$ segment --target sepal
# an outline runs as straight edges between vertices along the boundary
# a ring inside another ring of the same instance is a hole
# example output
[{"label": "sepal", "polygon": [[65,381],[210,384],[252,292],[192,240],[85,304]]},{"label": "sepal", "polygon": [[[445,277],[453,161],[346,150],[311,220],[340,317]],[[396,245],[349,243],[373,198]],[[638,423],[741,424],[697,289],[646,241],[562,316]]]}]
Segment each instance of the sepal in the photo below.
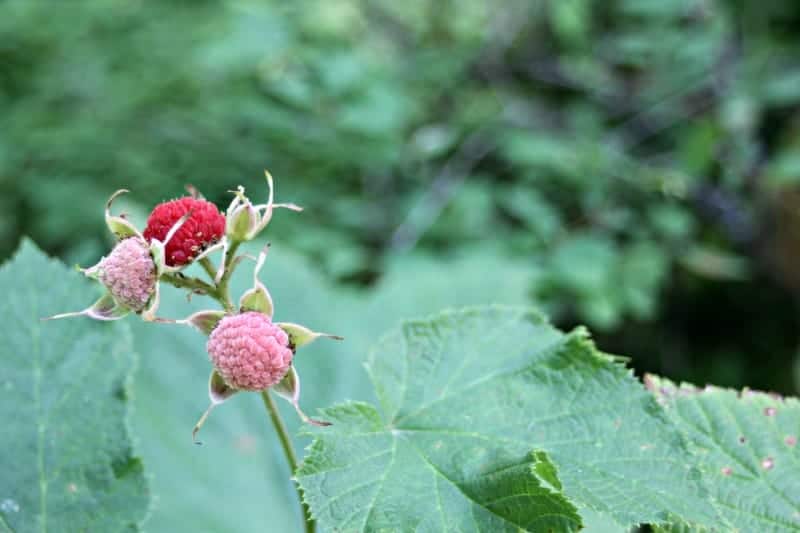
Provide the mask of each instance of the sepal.
[{"label": "sepal", "polygon": [[300,347],[308,344],[321,337],[334,339],[335,340],[344,340],[341,336],[318,332],[315,332],[304,326],[298,324],[286,322],[280,322],[275,324],[277,325],[286,332],[289,337],[289,341],[290,347],[294,350]]},{"label": "sepal", "polygon": [[96,281],[100,281],[100,264],[102,263],[102,259],[100,262],[91,267],[87,268],[76,267],[78,271],[88,278]]},{"label": "sepal", "polygon": [[195,425],[192,432],[192,439],[195,444],[203,444],[196,439],[197,434],[204,424],[213,408],[223,403],[239,391],[232,388],[227,385],[221,375],[216,370],[212,370],[209,380],[209,396],[211,403]]},{"label": "sepal", "polygon": [[156,321],[157,319],[155,315],[159,306],[160,298],[160,288],[157,280],[154,287],[154,291],[150,299],[146,308],[141,312],[141,316],[143,320],[150,322]]},{"label": "sepal", "polygon": [[226,211],[226,236],[233,241],[240,242],[252,240],[267,226],[271,219],[274,208],[284,208],[300,212],[302,208],[292,203],[274,203],[274,187],[272,175],[265,169],[265,175],[269,191],[267,204],[254,205],[244,193],[244,188],[240,186],[234,193],[235,197]]},{"label": "sepal", "polygon": [[151,240],[150,247],[152,257],[156,266],[157,274],[159,277],[164,273],[174,273],[180,271],[191,263],[177,266],[169,266],[166,262],[166,246],[178,231],[192,215],[193,211],[188,211],[172,226],[162,242],[155,238]]},{"label": "sepal", "polygon": [[183,187],[191,197],[195,199],[201,200],[205,200],[205,196],[193,185],[188,183]]},{"label": "sepal", "polygon": [[214,283],[219,284],[220,283],[225,274],[226,266],[228,262],[228,256],[230,248],[230,241],[227,235],[223,237],[221,243],[222,251],[222,255],[218,269],[216,274],[214,278]]},{"label": "sepal", "polygon": [[110,293],[106,293],[91,306],[81,311],[64,313],[59,314],[44,318],[41,320],[50,320],[80,316],[86,316],[97,320],[106,321],[112,321],[121,319],[130,313],[130,309],[119,304]]},{"label": "sepal", "polygon": [[299,405],[300,389],[300,383],[299,376],[294,367],[290,366],[288,372],[280,382],[272,387],[277,394],[290,402],[293,406],[303,422],[322,427],[331,425],[332,423],[311,418],[306,415],[301,409]]},{"label": "sepal", "polygon": [[265,204],[259,205],[255,208],[259,213],[261,217],[257,228],[255,234],[260,233],[268,224],[271,220],[274,208],[286,208],[296,212],[300,212],[304,209],[292,203],[288,203],[274,204],[274,185],[272,175],[265,169],[265,175],[267,182],[269,191],[268,196],[268,202]]},{"label": "sepal", "polygon": [[125,189],[119,189],[107,200],[105,211],[105,221],[111,233],[115,235],[118,240],[122,240],[129,237],[138,237],[143,239],[143,237],[133,224],[121,216],[116,216],[111,214],[111,207],[114,200],[120,195],[130,192]]},{"label": "sepal", "polygon": [[269,292],[264,284],[259,281],[259,274],[265,262],[268,250],[270,245],[268,243],[262,250],[259,255],[254,269],[253,282],[253,287],[244,293],[241,297],[239,303],[240,312],[256,311],[266,315],[272,318],[274,311],[273,301]]},{"label": "sepal", "polygon": [[208,310],[195,313],[186,319],[177,321],[175,323],[186,324],[194,327],[203,333],[209,335],[226,314],[223,310]]},{"label": "sepal", "polygon": [[233,240],[238,241],[246,241],[250,240],[254,237],[260,221],[259,214],[249,199],[245,196],[243,187],[239,186],[237,191],[233,191],[236,196],[229,206],[226,213],[226,235]]},{"label": "sepal", "polygon": [[205,310],[193,314],[185,319],[178,320],[165,318],[157,318],[153,320],[158,323],[169,324],[177,324],[190,326],[195,328],[205,335],[210,335],[221,319],[226,316],[226,312],[221,310]]}]

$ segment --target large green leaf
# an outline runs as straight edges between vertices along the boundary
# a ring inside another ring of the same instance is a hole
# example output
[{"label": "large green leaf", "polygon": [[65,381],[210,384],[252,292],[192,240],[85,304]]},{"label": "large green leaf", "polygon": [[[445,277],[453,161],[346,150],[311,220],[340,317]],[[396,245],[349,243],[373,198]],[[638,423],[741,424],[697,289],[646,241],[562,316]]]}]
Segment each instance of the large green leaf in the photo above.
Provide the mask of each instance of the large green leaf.
[{"label": "large green leaf", "polygon": [[[207,384],[210,365],[205,349],[205,337],[190,328],[149,324],[130,318],[137,350],[142,356],[135,382],[134,427],[141,440],[142,455],[153,477],[151,483],[156,505],[146,525],[150,532],[199,531],[261,532],[266,530],[293,531],[299,527],[300,515],[288,467],[257,394],[239,394],[215,410],[201,432],[202,447],[191,444],[191,427],[207,405]],[[404,317],[434,312],[448,305],[486,304],[495,301],[523,304],[531,275],[529,266],[481,252],[450,261],[434,261],[417,256],[400,259],[390,267],[387,277],[368,293],[334,288],[301,258],[278,243],[273,245],[261,276],[273,296],[277,320],[297,322],[322,331],[344,335],[344,342],[321,340],[299,350],[296,360],[302,382],[301,404],[309,413],[347,398],[372,401],[374,397],[361,363],[377,338]],[[164,286],[160,316],[184,317],[194,310],[214,307],[215,303],[196,295],[188,304],[184,293]],[[235,276],[233,292],[236,297],[252,283],[252,263],[244,262]],[[291,433],[300,427],[299,419],[288,404],[278,400]],[[497,278],[491,284],[474,282],[489,271]],[[294,442],[299,452],[311,441],[299,436]],[[245,251],[256,253],[260,245],[253,242]],[[192,267],[188,274],[203,274]]]},{"label": "large green leaf", "polygon": [[800,402],[794,398],[783,399],[773,395],[746,390],[742,392],[714,387],[700,389],[688,384],[678,386],[665,379],[648,376],[646,383],[656,395],[673,421],[689,438],[694,459],[712,496],[713,504],[721,517],[718,522],[688,524],[685,529],[695,531],[704,526],[710,529],[729,531],[777,532],[800,531],[800,454],[798,443],[800,436]]},{"label": "large green leaf", "polygon": [[[421,530],[493,531],[501,528],[517,530],[573,530],[578,523],[563,502],[563,497],[623,526],[647,522],[662,522],[675,515],[710,520],[714,517],[698,478],[698,470],[690,466],[684,441],[661,412],[655,401],[624,366],[596,350],[581,329],[565,336],[532,311],[504,307],[485,307],[441,314],[433,319],[409,322],[379,343],[367,363],[380,407],[359,403],[344,404],[324,412],[335,424],[319,432],[297,477],[320,524],[336,531]],[[493,472],[530,472],[528,483],[523,489],[519,478],[497,479]],[[535,462],[542,451],[550,458]],[[545,475],[536,464],[547,465]]]},{"label": "large green leaf", "polygon": [[575,508],[562,494],[555,467],[544,452],[505,454],[502,448],[487,446],[489,439],[478,432],[442,429],[434,434],[435,442],[418,442],[411,430],[404,427],[387,427],[376,409],[366,403],[348,403],[326,410],[325,415],[335,423],[325,439],[316,440],[309,451],[309,456],[297,475],[307,494],[307,499],[322,524],[336,531],[577,531],[580,527],[580,519]]},{"label": "large green leaf", "polygon": [[0,325],[0,385],[4,394],[0,409],[3,449],[0,457],[0,530],[21,532],[135,531],[147,512],[149,495],[140,460],[134,456],[126,422],[128,405],[128,379],[134,365],[129,329],[122,324],[99,323],[86,319],[41,322],[40,317],[84,307],[96,298],[91,286],[73,271],[47,258],[27,240],[13,259],[0,269],[0,316],[4,317]]}]

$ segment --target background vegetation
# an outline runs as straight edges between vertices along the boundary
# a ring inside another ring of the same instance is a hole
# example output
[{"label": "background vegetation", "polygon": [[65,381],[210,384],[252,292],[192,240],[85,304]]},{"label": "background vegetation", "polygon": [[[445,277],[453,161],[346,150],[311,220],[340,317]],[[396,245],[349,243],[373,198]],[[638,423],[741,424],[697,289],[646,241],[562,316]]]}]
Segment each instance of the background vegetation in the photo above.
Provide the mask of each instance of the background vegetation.
[{"label": "background vegetation", "polygon": [[0,5],[0,258],[8,257],[24,234],[68,262],[92,263],[109,248],[100,208],[111,191],[124,186],[135,193],[126,208],[139,221],[152,203],[180,195],[190,182],[222,206],[229,200],[224,191],[243,183],[254,197],[265,166],[276,176],[279,200],[296,201],[308,209],[302,217],[284,214],[271,225],[269,239],[310,259],[330,279],[368,302],[367,294],[392,285],[398,298],[412,298],[402,287],[426,278],[431,264],[459,265],[435,278],[437,290],[447,291],[451,274],[471,283],[452,283],[452,293],[473,287],[541,305],[561,327],[587,322],[604,350],[632,356],[634,368],[688,380],[796,393],[800,390],[798,354],[800,263],[800,5],[791,2],[698,0],[412,1],[160,2],[95,0],[71,3],[4,1]]}]

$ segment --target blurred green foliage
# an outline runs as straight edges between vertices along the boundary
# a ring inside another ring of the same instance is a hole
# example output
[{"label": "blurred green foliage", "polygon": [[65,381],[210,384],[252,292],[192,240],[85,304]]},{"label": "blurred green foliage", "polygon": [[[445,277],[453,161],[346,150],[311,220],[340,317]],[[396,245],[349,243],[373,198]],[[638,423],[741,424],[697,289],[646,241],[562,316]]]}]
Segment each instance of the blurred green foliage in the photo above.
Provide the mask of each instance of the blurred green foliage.
[{"label": "blurred green foliage", "polygon": [[[563,326],[582,321],[603,332],[601,346],[637,357],[637,367],[688,379],[792,390],[790,367],[797,351],[800,229],[800,4],[775,0],[572,0],[527,2],[339,0],[201,2],[89,0],[68,3],[7,0],[0,7],[0,256],[8,256],[22,233],[71,261],[92,262],[107,249],[100,211],[104,200],[118,187],[134,191],[128,211],[143,215],[152,203],[180,195],[189,182],[223,206],[238,183],[266,195],[261,172],[267,166],[276,178],[278,199],[305,205],[304,216],[276,216],[270,235],[312,258],[326,274],[340,281],[370,286],[395,262],[422,253],[443,257],[480,250],[488,267],[474,282],[490,284],[505,276],[502,260],[527,262],[531,276],[518,290],[553,314]],[[708,326],[695,329],[687,316]]]}]

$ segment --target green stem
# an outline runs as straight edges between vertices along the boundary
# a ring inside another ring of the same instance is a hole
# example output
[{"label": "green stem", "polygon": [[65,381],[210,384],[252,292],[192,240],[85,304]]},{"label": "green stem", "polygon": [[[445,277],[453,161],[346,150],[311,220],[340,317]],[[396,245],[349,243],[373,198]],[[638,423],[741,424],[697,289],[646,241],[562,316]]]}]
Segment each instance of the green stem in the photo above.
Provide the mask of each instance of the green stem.
[{"label": "green stem", "polygon": [[230,312],[234,312],[234,306],[229,294],[229,286],[231,277],[233,273],[236,256],[236,252],[241,243],[240,241],[232,241],[228,250],[227,256],[225,260],[224,271],[223,275],[217,287],[221,296],[221,302],[226,311]]},{"label": "green stem", "polygon": [[193,292],[205,294],[215,299],[219,300],[220,297],[219,288],[203,281],[197,278],[184,276],[178,274],[166,273],[161,276],[160,279],[178,288],[188,289]]},{"label": "green stem", "polygon": [[[289,465],[293,476],[297,472],[297,457],[288,432],[273,399],[268,390],[263,390],[261,394],[263,402],[277,433]],[[316,525],[311,515],[308,505],[304,502],[299,487],[295,485],[300,503],[305,525],[305,533],[314,533],[316,529]]]},{"label": "green stem", "polygon": [[204,257],[199,260],[201,266],[212,281],[215,279],[216,273],[216,269],[211,261],[209,257]]}]

